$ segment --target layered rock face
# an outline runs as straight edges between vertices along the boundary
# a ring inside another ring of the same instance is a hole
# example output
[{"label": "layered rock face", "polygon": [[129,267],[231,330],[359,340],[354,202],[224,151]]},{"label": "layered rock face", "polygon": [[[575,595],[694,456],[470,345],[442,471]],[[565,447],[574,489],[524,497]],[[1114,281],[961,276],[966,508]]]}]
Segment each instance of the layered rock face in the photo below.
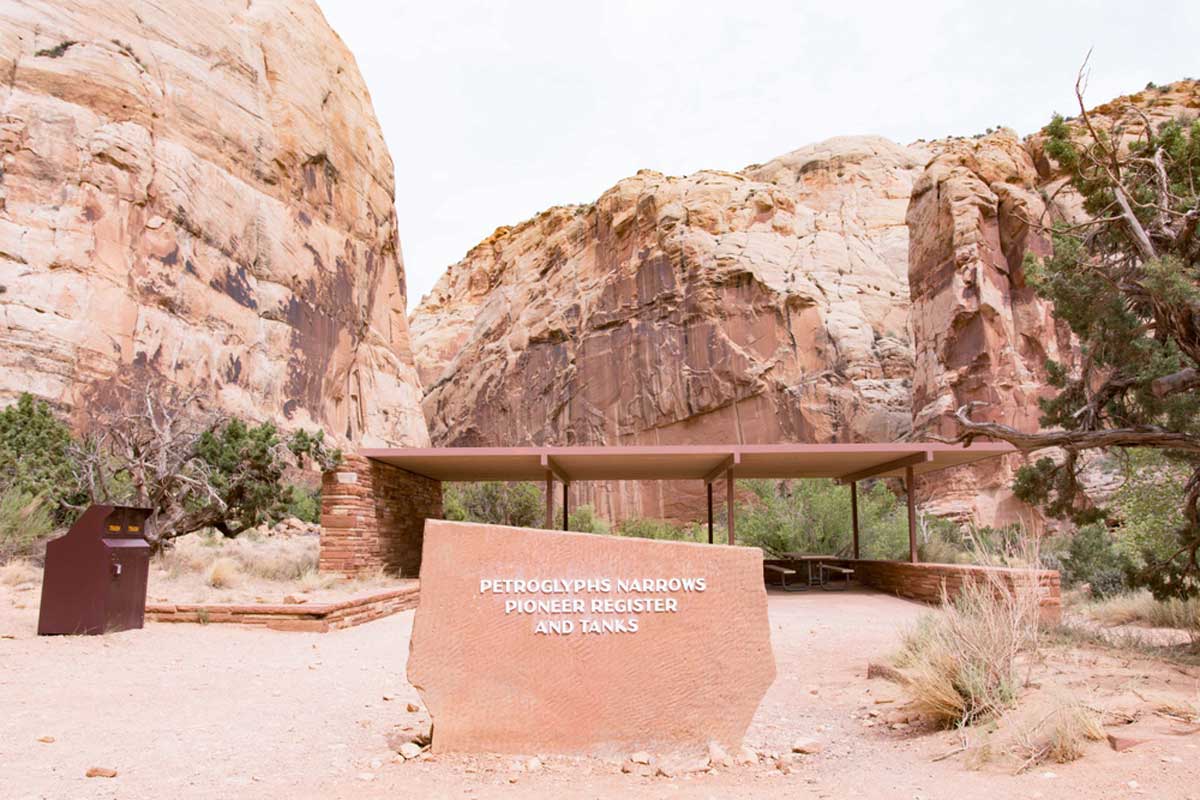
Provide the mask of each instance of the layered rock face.
[{"label": "layered rock face", "polygon": [[124,403],[146,383],[164,381],[196,392],[199,404],[254,419],[273,419],[286,427],[321,426],[344,442],[422,444],[428,442],[405,318],[405,285],[394,211],[392,164],[354,60],[311,1],[204,2],[68,2],[9,2],[0,9],[0,216],[0,404],[27,390],[73,412],[82,426],[96,408]]},{"label": "layered rock face", "polygon": [[[914,185],[907,218],[910,235],[909,274],[915,366],[913,376],[913,439],[955,435],[954,411],[964,404],[977,402],[971,416],[1031,431],[1040,428],[1039,399],[1054,393],[1047,385],[1045,364],[1048,358],[1073,370],[1080,355],[1065,324],[1054,319],[1051,306],[1038,298],[1024,278],[1025,255],[1048,256],[1051,244],[1045,230],[1058,222],[1073,223],[1085,220],[1080,199],[1044,151],[1040,133],[1021,140],[1007,130],[975,140],[945,141]],[[1016,456],[938,474],[921,487],[928,511],[1000,524],[1019,519],[1039,524],[1008,489],[1021,459]],[[1151,126],[1182,116],[1194,119],[1200,109],[1200,82],[1184,81],[1116,99],[1089,112],[1096,126],[1126,140]],[[1111,478],[1094,459],[1084,478],[1097,495],[1111,491]]]},{"label": "layered rock face", "polygon": [[[1050,250],[1042,225],[1079,218],[1080,208],[1035,136],[1022,140],[1004,130],[984,136],[903,147],[878,138],[838,138],[735,173],[702,172],[680,179],[645,171],[616,185],[591,206],[554,208],[514,228],[501,228],[451,268],[411,316],[417,364],[426,388],[424,407],[434,442],[447,445],[892,441],[954,435],[953,411],[964,402],[984,401],[976,416],[1036,429],[1048,357],[1070,366],[1078,356],[1070,335],[1025,282],[1023,257]],[[941,473],[918,488],[926,510],[1000,526],[1029,513],[1009,492],[1018,457]],[[625,484],[580,487],[576,502],[591,502],[610,519],[636,515],[697,519],[700,487]],[[1154,123],[1200,108],[1199,84],[1186,81],[1113,101],[1097,109],[1100,118],[1136,128],[1143,113]]]},{"label": "layered rock face", "polygon": [[[905,437],[911,425],[910,382],[913,368],[907,279],[908,233],[905,218],[912,185],[933,153],[922,146],[902,147],[878,137],[838,138],[735,173],[705,171],[681,179],[646,171],[621,182],[590,206],[554,208],[517,227],[500,229],[447,272],[410,318],[418,368],[427,391],[424,404],[433,440],[440,445],[767,443],[782,441],[892,441]],[[580,485],[576,502],[592,502],[605,516],[694,516],[699,487],[628,483]]]},{"label": "layered rock face", "polygon": [[[953,437],[958,429],[952,415],[959,406],[972,401],[983,403],[973,415],[1032,431],[1039,427],[1038,399],[1047,393],[1045,363],[1048,358],[1070,366],[1077,352],[1068,328],[1054,319],[1051,307],[1025,283],[1023,260],[1028,251],[1042,257],[1050,252],[1050,243],[1042,228],[1063,217],[1060,209],[1046,207],[1039,193],[1040,178],[1029,151],[1011,132],[1005,131],[976,140],[948,141],[915,183],[907,217],[910,234],[909,279],[912,302],[911,321],[915,354],[912,398],[914,438]],[[943,514],[966,515],[993,525],[1019,518],[1021,506],[1008,489],[1020,458],[1016,457],[940,473],[921,488],[929,509]]]}]

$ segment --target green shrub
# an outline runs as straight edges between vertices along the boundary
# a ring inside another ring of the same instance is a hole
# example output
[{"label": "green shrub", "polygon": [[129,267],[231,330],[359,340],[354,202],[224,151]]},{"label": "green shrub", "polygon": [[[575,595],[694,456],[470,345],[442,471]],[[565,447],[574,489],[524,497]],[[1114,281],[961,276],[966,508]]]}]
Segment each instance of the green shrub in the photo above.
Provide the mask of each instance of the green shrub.
[{"label": "green shrub", "polygon": [[696,524],[684,525],[667,520],[648,518],[636,518],[623,521],[618,524],[615,531],[619,536],[661,540],[694,541],[702,541],[707,542],[707,532],[705,527]]},{"label": "green shrub", "polygon": [[597,516],[592,506],[585,504],[568,513],[568,527],[570,531],[601,534],[607,534],[611,531],[608,523]]},{"label": "green shrub", "polygon": [[311,524],[320,523],[321,503],[321,491],[294,484],[288,484],[284,490],[287,516],[294,517]]},{"label": "green shrub", "polygon": [[46,510],[60,523],[74,515],[64,504],[68,502],[80,503],[82,499],[71,461],[72,435],[67,425],[56,417],[48,405],[25,393],[20,396],[17,403],[0,411],[0,492],[11,490],[24,495],[43,498],[47,502]]},{"label": "green shrub", "polygon": [[443,485],[443,512],[445,519],[452,520],[526,527],[541,527],[544,522],[545,507],[543,493],[537,485],[529,482],[509,482],[490,481],[486,482],[448,483]]},{"label": "green shrub", "polygon": [[14,558],[38,555],[42,544],[54,530],[55,520],[50,503],[42,497],[10,488],[0,493],[0,565]]},{"label": "green shrub", "polygon": [[1180,545],[1179,531],[1187,527],[1178,498],[1184,494],[1190,470],[1183,464],[1168,459],[1159,451],[1129,451],[1119,452],[1122,478],[1121,485],[1108,502],[1109,517],[1117,523],[1116,548],[1128,564],[1140,568],[1151,562],[1167,560]]},{"label": "green shrub", "polygon": [[[849,488],[826,479],[818,480],[742,480],[739,486],[752,492],[753,500],[737,507],[735,524],[738,542],[759,547],[769,556],[777,557],[785,552],[817,554],[850,554],[852,546],[851,502]],[[861,557],[868,559],[908,559],[908,513],[903,499],[892,493],[882,480],[859,484],[858,505]],[[919,546],[924,560],[955,563],[963,559],[962,540],[953,523],[927,516],[921,523]]]},{"label": "green shrub", "polygon": [[1068,587],[1088,583],[1094,596],[1105,597],[1125,591],[1129,585],[1130,563],[1118,548],[1115,538],[1104,523],[1092,523],[1079,528],[1071,538],[1065,554],[1060,558],[1062,579]]}]

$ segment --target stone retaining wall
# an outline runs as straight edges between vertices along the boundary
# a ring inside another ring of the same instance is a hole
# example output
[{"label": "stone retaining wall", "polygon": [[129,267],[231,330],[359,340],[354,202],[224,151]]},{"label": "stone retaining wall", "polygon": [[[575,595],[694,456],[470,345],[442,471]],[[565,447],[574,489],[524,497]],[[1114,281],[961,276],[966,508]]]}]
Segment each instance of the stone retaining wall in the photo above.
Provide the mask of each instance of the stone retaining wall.
[{"label": "stone retaining wall", "polygon": [[319,571],[358,576],[381,570],[407,577],[418,577],[425,519],[442,517],[442,498],[440,482],[373,460],[354,454],[343,456],[343,461],[336,469],[323,474]]},{"label": "stone retaining wall", "polygon": [[264,627],[270,630],[320,632],[352,627],[417,606],[420,585],[415,580],[410,585],[336,603],[322,604],[252,604],[244,605],[222,604],[180,604],[150,603],[146,605],[145,618],[149,621],[204,624],[229,623]]},{"label": "stone retaining wall", "polygon": [[[862,560],[830,558],[825,563],[854,569],[854,579],[863,585],[899,596],[930,603],[941,603],[943,585],[952,600],[966,581],[985,579],[989,573],[1000,577],[1011,587],[1013,580],[1037,579],[1042,590],[1041,609],[1042,620],[1048,624],[1057,624],[1061,619],[1061,590],[1059,572],[1052,570],[1030,570],[987,566],[914,563],[896,561]],[[796,568],[798,575],[788,582],[802,583],[807,573],[804,563],[782,560],[768,560],[763,563]],[[778,583],[780,576],[767,572],[764,576],[769,583]]]}]

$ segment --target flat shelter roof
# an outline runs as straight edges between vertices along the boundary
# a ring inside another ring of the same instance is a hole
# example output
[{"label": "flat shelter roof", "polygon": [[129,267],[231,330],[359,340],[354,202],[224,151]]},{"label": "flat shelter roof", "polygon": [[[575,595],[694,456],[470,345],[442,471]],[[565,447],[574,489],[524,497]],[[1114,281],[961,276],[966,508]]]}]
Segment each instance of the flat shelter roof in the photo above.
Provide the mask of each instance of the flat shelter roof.
[{"label": "flat shelter roof", "polygon": [[629,480],[715,480],[731,468],[735,478],[833,478],[845,481],[903,476],[908,466],[918,475],[1012,453],[1017,449],[1006,443],[979,443],[968,446],[939,443],[890,443],[886,444],[821,444],[539,447],[474,447],[362,449],[360,455],[434,479],[447,482],[494,480],[540,481],[551,471],[562,481]]}]

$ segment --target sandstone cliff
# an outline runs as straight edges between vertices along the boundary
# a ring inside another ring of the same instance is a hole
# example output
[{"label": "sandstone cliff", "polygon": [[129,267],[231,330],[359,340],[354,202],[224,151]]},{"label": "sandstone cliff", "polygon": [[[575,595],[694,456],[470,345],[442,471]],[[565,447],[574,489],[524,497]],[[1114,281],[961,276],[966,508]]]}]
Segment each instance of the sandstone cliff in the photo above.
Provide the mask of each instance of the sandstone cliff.
[{"label": "sandstone cliff", "polygon": [[27,390],[73,412],[81,425],[98,405],[118,404],[144,381],[163,380],[199,391],[202,403],[255,419],[275,419],[286,427],[319,425],[347,442],[421,444],[428,442],[405,318],[405,285],[394,211],[392,164],[354,60],[312,2],[216,0],[207,3],[74,0],[64,3],[13,1],[0,6],[0,268],[0,404]]},{"label": "sandstone cliff", "polygon": [[[1036,425],[1047,357],[1070,363],[1075,355],[1070,335],[1023,281],[1024,253],[1045,253],[1049,244],[1038,225],[1076,217],[1079,209],[1034,137],[1024,140],[1003,130],[971,139],[956,138],[903,147],[876,137],[838,138],[735,173],[703,172],[680,179],[645,171],[616,185],[591,206],[554,208],[514,228],[501,228],[450,269],[410,317],[417,362],[426,390],[424,408],[434,442],[449,445],[916,440],[953,433],[953,409],[972,399],[990,403],[980,414],[1018,425]],[[1022,510],[1008,491],[1018,458],[940,474],[920,489],[925,508],[990,524],[1010,523]],[[603,514],[695,517],[697,487],[628,484],[580,487],[579,501],[594,502]],[[1182,82],[1103,105],[1101,114],[1130,114],[1129,103],[1161,120],[1200,105],[1198,84]]]},{"label": "sandstone cliff", "polygon": [[[912,349],[908,321],[906,212],[912,185],[933,153],[922,146],[903,147],[872,136],[834,139],[736,173],[705,171],[681,179],[646,171],[619,183],[591,206],[554,208],[514,228],[502,228],[447,272],[410,318],[419,370],[426,388],[425,409],[434,441],[446,445],[545,443],[572,444],[674,444],[694,442],[889,441],[902,438],[911,426]],[[611,516],[691,514],[697,488],[635,483],[616,486],[580,485],[581,498]]]}]

